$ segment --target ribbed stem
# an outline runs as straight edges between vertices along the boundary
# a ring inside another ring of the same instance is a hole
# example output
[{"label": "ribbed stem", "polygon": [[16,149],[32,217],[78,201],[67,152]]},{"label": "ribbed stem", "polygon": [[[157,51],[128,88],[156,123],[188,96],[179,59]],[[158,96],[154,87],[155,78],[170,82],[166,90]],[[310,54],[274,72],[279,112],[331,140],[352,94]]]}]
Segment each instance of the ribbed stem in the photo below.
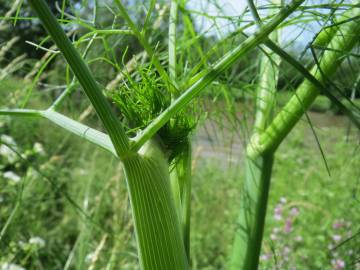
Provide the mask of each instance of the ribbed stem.
[{"label": "ribbed stem", "polygon": [[134,154],[129,156],[123,161],[128,188],[130,196],[138,246],[139,258],[141,269],[148,270],[158,269],[169,270],[167,269],[181,270],[188,269],[188,264],[181,232],[180,225],[170,187],[169,174],[167,160],[159,147],[155,141],[151,140],[144,145],[140,150],[140,154]]}]

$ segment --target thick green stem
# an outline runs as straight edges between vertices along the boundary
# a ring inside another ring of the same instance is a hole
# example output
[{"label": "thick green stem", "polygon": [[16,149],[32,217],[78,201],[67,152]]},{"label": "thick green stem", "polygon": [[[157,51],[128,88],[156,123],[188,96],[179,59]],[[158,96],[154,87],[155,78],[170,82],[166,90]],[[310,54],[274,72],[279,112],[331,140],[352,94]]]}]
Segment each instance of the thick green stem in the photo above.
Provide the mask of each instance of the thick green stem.
[{"label": "thick green stem", "polygon": [[271,121],[275,104],[275,99],[277,83],[278,74],[278,70],[280,59],[277,55],[272,54],[270,50],[266,49],[265,50],[268,56],[264,55],[261,62],[260,67],[261,80],[259,81],[259,85],[257,90],[256,103],[256,111],[254,127],[254,133],[260,133],[264,131]]},{"label": "thick green stem", "polygon": [[[320,89],[315,86],[312,82],[305,80],[298,88],[295,94],[275,118],[269,127],[260,135],[255,134],[250,143],[248,149],[248,153],[253,159],[262,153],[269,152],[273,152],[279,145],[307,110],[315,99],[320,94]],[[351,50],[358,40],[360,33],[360,24],[358,19],[342,24],[341,25],[329,44],[327,48],[335,50],[327,50],[322,57],[319,67],[318,66],[314,66],[310,73],[319,81],[324,84],[333,75],[344,59],[343,55]],[[359,9],[354,8],[353,12],[353,16],[359,15]]]},{"label": "thick green stem", "polygon": [[89,68],[83,60],[68,38],[52,13],[44,0],[29,0],[29,3],[38,15],[42,23],[66,59],[75,75],[79,81],[95,109],[106,129],[113,143],[119,158],[122,159],[130,153],[129,140],[124,131],[121,123],[112,110],[109,103],[103,95],[101,90],[98,84],[95,80]]},{"label": "thick green stem", "polygon": [[[246,175],[241,197],[240,210],[230,263],[229,269],[256,270],[258,267],[264,228],[266,215],[267,203],[270,189],[271,175],[273,164],[273,153],[267,153],[252,158],[246,157]],[[261,59],[260,70],[261,75],[257,91],[256,106],[256,112],[254,126],[254,134],[259,134],[264,131],[272,119],[275,102],[275,94],[278,77],[278,67],[280,63],[280,57],[271,52],[268,48],[264,48],[265,53]],[[252,0],[248,0],[249,6],[256,21],[259,27],[261,27],[261,20],[258,14],[255,6]],[[278,32],[275,31],[271,34],[271,38],[278,39]]]},{"label": "thick green stem", "polygon": [[171,185],[174,199],[182,229],[183,236],[185,249],[187,257],[190,259],[190,225],[191,203],[191,187],[192,183],[191,179],[191,168],[192,160],[191,145],[190,141],[186,141],[183,145],[181,153],[175,158],[173,168],[171,172]]},{"label": "thick green stem", "polygon": [[230,270],[254,270],[258,268],[259,258],[260,253],[266,214],[266,209],[268,198],[273,160],[273,153],[267,153],[254,159],[247,158],[246,163],[246,176],[241,198],[241,206],[240,211],[231,259],[229,267]]},{"label": "thick green stem", "polygon": [[165,156],[156,142],[152,139],[140,149],[139,154],[134,154],[129,156],[123,160],[130,198],[132,207],[139,252],[139,258],[141,269],[148,270],[158,269],[160,270],[177,269],[181,270],[188,269],[188,263],[181,232],[180,225],[170,187],[168,164]]}]

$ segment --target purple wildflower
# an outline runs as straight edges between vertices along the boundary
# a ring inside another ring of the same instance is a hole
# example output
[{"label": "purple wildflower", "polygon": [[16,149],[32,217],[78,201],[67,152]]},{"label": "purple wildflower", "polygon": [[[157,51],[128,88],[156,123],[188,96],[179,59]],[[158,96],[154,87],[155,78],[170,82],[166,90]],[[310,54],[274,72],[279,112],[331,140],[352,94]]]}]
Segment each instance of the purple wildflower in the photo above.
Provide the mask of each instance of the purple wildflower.
[{"label": "purple wildflower", "polygon": [[299,235],[297,236],[293,239],[297,242],[302,242],[303,241],[303,237]]},{"label": "purple wildflower", "polygon": [[290,215],[294,217],[300,214],[298,213],[300,212],[298,208],[297,207],[293,207],[292,209],[291,207],[290,214]]},{"label": "purple wildflower", "polygon": [[282,207],[279,205],[275,207],[274,212],[274,219],[277,220],[281,220],[282,218]]},{"label": "purple wildflower", "polygon": [[284,231],[286,233],[290,233],[292,230],[292,220],[289,218],[287,218],[285,222]]},{"label": "purple wildflower", "polygon": [[272,233],[271,235],[270,233],[270,239],[273,241],[277,240],[277,235]]},{"label": "purple wildflower", "polygon": [[331,262],[332,265],[334,270],[340,270],[345,268],[345,262],[343,260],[339,259],[333,259]]},{"label": "purple wildflower", "polygon": [[333,235],[332,239],[336,242],[339,242],[341,239],[342,238],[341,235]]},{"label": "purple wildflower", "polygon": [[271,259],[271,254],[263,254],[260,256],[260,260],[263,261],[267,261]]}]

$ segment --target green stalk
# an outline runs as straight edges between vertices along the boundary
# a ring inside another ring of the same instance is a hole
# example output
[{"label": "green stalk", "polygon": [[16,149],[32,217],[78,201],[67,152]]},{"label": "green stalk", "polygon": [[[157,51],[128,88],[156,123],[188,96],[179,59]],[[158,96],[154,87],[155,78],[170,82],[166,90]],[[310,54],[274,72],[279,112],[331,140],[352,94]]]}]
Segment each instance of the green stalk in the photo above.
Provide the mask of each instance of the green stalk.
[{"label": "green stalk", "polygon": [[[182,12],[182,18],[184,26],[184,37],[188,37],[188,39],[192,39],[195,40],[194,45],[196,50],[200,57],[200,59],[205,59],[204,54],[199,41],[199,37],[198,37],[193,24],[191,17],[185,10],[186,0],[181,0],[180,4],[180,8]],[[192,46],[191,49],[193,49]]]},{"label": "green stalk", "polygon": [[191,102],[195,96],[199,94],[201,90],[202,90],[212,82],[223,72],[236,62],[240,58],[253,49],[266,39],[269,34],[293,12],[299,6],[305,1],[303,0],[294,0],[284,8],[267,24],[263,26],[260,30],[250,37],[248,38],[241,44],[229,52],[215,64],[214,64],[210,70],[206,71],[205,75],[194,83],[161,114],[149,124],[141,134],[135,139],[135,143],[133,143],[131,148],[136,151],[138,149],[150,138],[152,138],[154,134],[178,112]]},{"label": "green stalk", "polygon": [[[315,86],[312,82],[305,80],[298,88],[295,94],[275,118],[269,127],[260,135],[255,134],[252,139],[248,147],[248,155],[252,158],[266,152],[273,152],[279,145],[307,110],[315,99],[320,94],[320,89]],[[360,33],[360,26],[359,19],[344,23],[339,26],[339,29],[328,45],[329,50],[326,50],[323,55],[319,67],[315,65],[310,72],[320,83],[325,84],[327,79],[332,76],[345,58],[343,56],[352,49],[358,40]],[[352,12],[354,17],[359,14],[359,9],[354,8]]]},{"label": "green stalk", "polygon": [[[187,202],[182,205],[184,219],[180,220],[178,217],[170,187],[168,165],[165,156],[155,141],[152,140],[140,149],[139,154],[133,153],[129,155],[123,160],[124,168],[130,196],[135,226],[141,269],[182,269],[188,269],[188,256],[185,251],[184,241],[187,247],[187,253],[189,248],[189,237],[190,191],[191,185],[190,181],[191,159],[191,149],[185,147],[184,152],[187,158],[182,159],[178,166],[183,166],[184,173],[180,171],[182,186],[182,202]],[[0,115],[4,115],[30,117],[43,117],[63,128],[87,140],[92,142],[116,155],[115,150],[109,138],[106,134],[90,128],[52,110],[41,111],[35,110],[0,110]]]},{"label": "green stalk", "polygon": [[141,269],[149,270],[158,269],[168,270],[169,269],[179,270],[188,269],[188,264],[181,232],[180,225],[170,187],[168,164],[165,156],[156,141],[151,140],[140,149],[139,154],[134,154],[129,156],[123,160],[124,166],[133,213],[139,251],[139,257]]},{"label": "green stalk", "polygon": [[[171,173],[171,184],[173,195],[174,197],[179,219],[182,227],[182,234],[187,258],[190,260],[190,221],[191,187],[191,144],[188,139],[183,145],[182,153],[175,159],[173,171]],[[177,0],[171,0],[169,23],[169,44],[168,48],[169,66],[169,76],[173,85],[176,85],[176,25],[178,9],[178,5]],[[172,102],[176,96],[172,94]]]},{"label": "green stalk", "polygon": [[121,123],[112,110],[109,103],[103,95],[100,87],[94,78],[89,68],[83,60],[68,38],[52,13],[44,0],[29,0],[30,4],[39,17],[42,23],[60,50],[70,66],[72,70],[82,86],[84,91],[90,100],[106,129],[114,145],[116,151],[120,159],[122,159],[130,153],[129,142]]},{"label": "green stalk", "polygon": [[[241,197],[239,217],[231,256],[230,260],[229,269],[233,269],[254,270],[258,268],[266,214],[274,155],[273,151],[252,158],[246,157],[245,164],[246,175]],[[264,48],[264,54],[261,60],[259,73],[261,75],[257,91],[256,104],[256,111],[253,134],[259,134],[264,131],[272,119],[275,102],[275,95],[278,77],[278,68],[281,58],[273,53],[270,49]],[[260,28],[262,24],[252,0],[248,0],[249,6],[254,18]],[[278,40],[278,33],[275,31],[271,33],[271,38]]]},{"label": "green stalk", "polygon": [[247,158],[245,162],[245,168],[246,172],[245,181],[241,196],[240,209],[234,243],[229,266],[229,270],[256,270],[258,266],[266,214],[266,208],[268,199],[273,161],[273,153],[266,153],[253,158]]},{"label": "green stalk", "polygon": [[190,259],[190,227],[191,205],[191,189],[192,181],[191,183],[192,175],[191,177],[192,163],[192,151],[191,144],[188,139],[182,146],[182,152],[176,157],[174,162],[174,166],[171,172],[171,185],[176,207],[178,213],[178,217],[180,221],[182,229],[182,234],[184,242],[185,250],[188,259]]},{"label": "green stalk", "polygon": [[54,111],[50,109],[44,111],[40,110],[18,109],[0,109],[0,115],[5,115],[21,117],[25,117],[44,118],[50,121],[60,127],[90,142],[106,150],[112,154],[117,157],[117,154],[109,136],[106,134],[83,124]]},{"label": "green stalk", "polygon": [[[160,269],[177,269],[181,270],[188,269],[188,264],[181,232],[179,220],[177,216],[174,201],[170,190],[168,165],[165,156],[160,148],[153,139],[148,142],[136,153],[129,150],[129,141],[119,121],[111,109],[87,66],[73,46],[43,0],[30,0],[31,5],[38,14],[45,27],[63,54],[82,86],[85,92],[94,106],[110,136],[117,154],[123,163],[130,197],[138,247],[140,267],[145,270]],[[64,119],[52,111],[46,111],[45,117],[49,117],[56,122],[76,132],[69,122],[64,125]],[[28,113],[32,115],[33,111]],[[89,131],[85,130],[85,134]]]},{"label": "green stalk", "polygon": [[192,173],[191,175],[192,169],[192,149],[190,141],[188,141],[184,150],[182,160],[182,176],[181,180],[182,184],[182,223],[185,251],[189,260],[190,260],[190,228],[191,206],[191,199]]},{"label": "green stalk", "polygon": [[[149,57],[153,62],[155,67],[159,73],[161,77],[165,83],[169,88],[169,90],[173,89],[169,87],[169,82],[172,82],[171,81],[168,75],[160,62],[158,58],[155,54],[151,46],[147,40],[143,32],[141,32],[130,17],[125,7],[121,2],[120,0],[115,0],[115,3],[119,9],[122,16],[128,24],[130,28],[144,48]],[[173,84],[172,87],[176,87]],[[148,12],[151,12],[151,8],[150,11]]]},{"label": "green stalk", "polygon": [[[352,122],[360,129],[360,120],[355,116],[354,112],[343,104],[339,100],[332,92],[328,85],[324,85],[313,76],[302,64],[276,44],[275,42],[268,38],[263,44],[270,49],[275,53],[280,56],[282,60],[287,62],[300,72],[304,77],[304,78],[308,80],[326,96],[345,114],[349,117]],[[337,31],[337,27],[335,26],[329,28],[325,28],[319,33],[314,42],[313,47],[326,46]],[[342,19],[338,22],[340,23],[348,20],[351,15],[347,12],[342,15]],[[261,22],[257,13],[253,11],[255,18],[258,18],[256,22]],[[350,105],[355,106],[351,102]],[[263,48],[262,44],[260,47]]]},{"label": "green stalk", "polygon": [[169,63],[168,65],[169,77],[171,81],[172,86],[171,87],[173,88],[171,92],[172,94],[172,100],[174,99],[174,95],[176,91],[176,90],[173,86],[177,85],[176,84],[176,23],[177,19],[178,5],[176,0],[171,0],[170,13],[169,21],[168,46],[168,57]]}]

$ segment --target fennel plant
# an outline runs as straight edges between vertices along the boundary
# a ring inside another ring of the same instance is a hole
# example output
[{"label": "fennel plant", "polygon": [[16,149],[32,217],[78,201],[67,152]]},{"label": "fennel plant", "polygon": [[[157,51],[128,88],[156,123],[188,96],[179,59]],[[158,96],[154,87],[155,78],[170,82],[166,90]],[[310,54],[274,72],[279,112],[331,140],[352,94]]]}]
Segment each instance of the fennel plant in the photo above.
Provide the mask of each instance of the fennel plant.
[{"label": "fennel plant", "polygon": [[[122,164],[127,184],[136,236],[140,269],[189,269],[191,265],[190,238],[191,166],[191,142],[190,133],[195,129],[196,121],[189,107],[200,92],[209,86],[240,59],[256,48],[260,48],[266,55],[261,62],[260,69],[261,76],[257,96],[254,132],[247,148],[246,179],[242,193],[239,219],[229,269],[257,269],[265,220],[274,154],[276,149],[316,98],[321,93],[336,101],[340,108],[346,112],[355,124],[359,126],[358,108],[347,108],[329,91],[326,78],[332,75],[343,60],[345,55],[354,47],[360,34],[359,8],[353,7],[336,26],[323,30],[318,36],[316,42],[330,48],[321,55],[320,61],[310,71],[284,51],[277,43],[277,32],[291,14],[300,9],[305,0],[294,0],[280,9],[270,20],[262,21],[253,2],[248,0],[258,30],[211,64],[207,64],[206,56],[196,41],[194,45],[202,57],[202,70],[194,69],[193,75],[186,82],[178,80],[179,66],[177,52],[177,26],[178,18],[185,5],[185,1],[171,0],[168,36],[168,67],[164,67],[156,50],[149,41],[146,29],[156,2],[151,0],[143,29],[136,25],[122,1],[116,0],[118,15],[123,18],[128,28],[113,30],[92,30],[72,43],[44,0],[28,0],[31,6],[71,69],[102,123],[106,133],[91,128],[55,111],[72,90],[69,86],[47,110],[17,109],[0,109],[0,115],[42,117],[112,153]],[[143,47],[150,64],[138,72],[139,78],[135,79],[128,75],[128,84],[107,93],[97,81],[94,75],[75,46],[94,35],[130,35],[135,37]],[[295,67],[305,79],[287,105],[273,118],[273,111],[279,62],[284,60]],[[197,36],[188,15],[183,11],[183,21],[188,27],[190,36]],[[114,102],[123,117],[117,116],[108,98]],[[239,28],[238,33],[244,32]]]}]

